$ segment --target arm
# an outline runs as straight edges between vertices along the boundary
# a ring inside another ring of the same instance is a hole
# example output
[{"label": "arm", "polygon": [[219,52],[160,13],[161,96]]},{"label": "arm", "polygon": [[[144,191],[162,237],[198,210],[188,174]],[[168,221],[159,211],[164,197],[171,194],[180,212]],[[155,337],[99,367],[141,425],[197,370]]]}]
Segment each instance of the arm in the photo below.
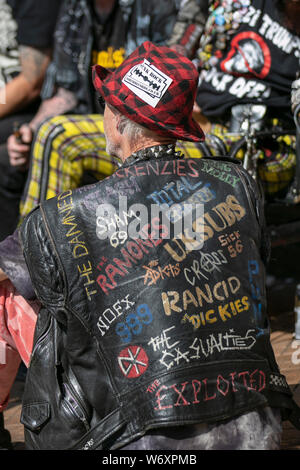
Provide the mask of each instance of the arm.
[{"label": "arm", "polygon": [[27,46],[20,46],[20,53],[21,73],[5,86],[5,91],[6,97],[5,104],[0,104],[0,119],[25,107],[33,101],[39,96],[46,71],[50,61],[51,55],[51,49],[40,49]]},{"label": "arm", "polygon": [[177,50],[191,59],[193,59],[196,51],[199,46],[199,41],[204,29],[205,24],[208,16],[208,0],[185,0],[181,4],[173,30],[167,45]]},{"label": "arm", "polygon": [[299,106],[300,102],[300,71],[299,73],[298,71],[296,80],[294,80],[292,84],[291,97],[291,104],[292,112],[295,112],[296,107]]},{"label": "arm", "polygon": [[37,113],[29,125],[34,132],[44,120],[58,115],[63,114],[74,109],[77,103],[77,99],[76,95],[72,92],[63,88],[59,88],[56,94],[52,97],[43,101]]},{"label": "arm", "polygon": [[6,279],[9,279],[21,295],[28,300],[33,299],[35,296],[31,283],[28,270],[23,255],[22,249],[19,238],[19,230],[17,229],[13,234],[9,236],[0,243],[0,282]]},{"label": "arm", "polygon": [[[43,2],[37,2],[34,0],[29,0],[21,2],[17,2],[17,10],[19,21],[18,39],[20,44],[37,44],[41,43],[43,47],[50,47],[57,53],[55,39],[52,35],[57,28],[56,22],[57,18],[63,16],[59,12],[62,4],[64,7],[64,12],[68,7],[68,2],[62,2],[59,0],[44,0]],[[21,169],[28,166],[31,145],[34,133],[41,123],[48,118],[70,111],[75,105],[77,101],[74,94],[59,88],[59,83],[56,89],[51,90],[51,98],[43,101],[37,113],[28,125],[23,125],[20,130],[21,144],[13,134],[9,138],[7,144],[11,165],[19,167]],[[46,7],[41,10],[41,3]],[[47,67],[47,74],[50,68],[51,67]]]},{"label": "arm", "polygon": [[36,297],[59,322],[66,323],[65,310],[64,310],[66,290],[64,273],[60,263],[60,259],[51,240],[40,208],[36,207],[25,219],[19,230],[19,238],[23,259],[26,264],[26,273],[29,277],[31,285],[34,291]]},{"label": "arm", "polygon": [[22,143],[18,142],[14,134],[8,138],[7,145],[11,165],[16,167],[25,167],[28,165],[31,145],[34,133],[41,123],[48,118],[65,113],[73,109],[76,105],[77,99],[74,93],[60,87],[57,92],[53,97],[42,102],[40,107],[37,113],[29,124],[25,124],[20,128],[20,132]]}]

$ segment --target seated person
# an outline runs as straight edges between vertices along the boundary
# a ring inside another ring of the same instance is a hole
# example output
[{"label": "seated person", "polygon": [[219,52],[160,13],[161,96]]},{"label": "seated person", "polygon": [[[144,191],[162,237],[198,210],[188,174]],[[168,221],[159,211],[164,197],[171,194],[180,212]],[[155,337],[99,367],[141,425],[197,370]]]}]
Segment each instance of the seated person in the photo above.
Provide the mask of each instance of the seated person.
[{"label": "seated person", "polygon": [[[30,124],[21,126],[18,138],[8,130],[8,152],[11,165],[7,164],[2,168],[0,179],[0,219],[6,222],[1,224],[0,241],[12,234],[18,224],[21,196],[28,178],[28,199],[22,203],[22,214],[29,212],[43,196],[46,191],[48,197],[70,187],[79,186],[84,173],[84,181],[90,181],[91,177],[99,179],[111,174],[116,168],[115,160],[105,153],[105,141],[103,133],[103,123],[99,114],[86,114],[102,111],[91,88],[89,67],[96,62],[112,69],[118,66],[133,49],[146,38],[162,45],[171,34],[177,12],[175,0],[165,0],[157,10],[155,0],[124,1],[114,0],[66,0],[62,1],[50,1],[52,10],[44,8],[39,12],[41,16],[47,14],[49,23],[57,4],[63,3],[55,33],[53,61],[48,69],[42,93],[42,102],[38,109],[25,120]],[[17,10],[28,14],[28,5],[32,0],[14,3]],[[0,447],[2,434],[4,445],[8,444],[0,413]],[[43,30],[43,40],[36,34],[34,39],[41,45],[49,32],[48,28]],[[29,177],[23,168],[28,166],[31,150],[33,157],[33,163],[29,169]],[[42,125],[39,135],[34,138],[37,129],[48,117],[54,117]],[[11,241],[13,248],[8,257],[12,260],[16,257],[15,246]],[[39,68],[29,66],[31,74]],[[52,159],[48,168],[47,161],[51,153]],[[36,27],[40,28],[43,22],[39,21]],[[44,184],[40,184],[43,172]],[[45,7],[48,0],[42,0]],[[25,88],[18,89],[18,95]],[[4,150],[7,155],[7,147],[5,143]],[[32,58],[27,52],[26,59]],[[49,171],[45,177],[46,166]],[[23,35],[29,29],[24,28]],[[48,157],[43,157],[45,151]],[[83,63],[85,56],[87,61]],[[19,119],[20,124],[24,121]]]},{"label": "seated person", "polygon": [[[20,199],[27,176],[26,168],[19,170],[10,166],[7,148],[7,139],[13,133],[17,126],[30,121],[37,111],[40,101],[40,94],[47,67],[51,59],[54,29],[61,0],[42,0],[38,3],[34,0],[0,0],[0,29],[1,33],[0,48],[0,196],[1,210],[0,241],[9,235],[15,227],[18,219]],[[10,445],[10,437],[8,432],[4,430],[3,416],[0,412],[0,447]]]},{"label": "seated person", "polygon": [[39,4],[31,0],[26,0],[19,2],[12,0],[3,0],[0,4],[2,41],[0,47],[0,120],[1,124],[0,135],[0,144],[6,143],[7,138],[12,134],[14,121],[19,123],[28,122],[34,115],[40,103],[40,94],[47,68],[51,60],[54,30],[60,4],[59,0],[52,1],[44,0]]},{"label": "seated person", "polygon": [[40,103],[40,95],[46,71],[51,59],[54,30],[60,4],[60,0],[43,0],[39,2],[32,0],[17,1],[13,0],[2,0],[0,4],[0,29],[1,33],[0,50],[0,185],[1,219],[6,221],[0,225],[0,240],[4,239],[16,225],[16,221],[19,211],[19,203],[26,179],[27,173],[23,167],[20,171],[10,166],[7,148],[7,139],[15,131],[17,126],[30,121],[35,114]]},{"label": "seated person", "polygon": [[[280,34],[289,39],[288,45],[297,44],[298,36],[297,25],[293,25],[293,33],[287,19],[293,16],[288,8],[284,14],[275,1],[265,3],[261,0],[256,0],[247,6],[236,3],[230,4],[225,11],[219,9],[217,16],[213,6],[204,1],[189,0],[182,5],[174,31],[174,35],[168,39],[168,45],[184,47],[187,55],[195,57],[196,62],[201,70],[201,77],[194,110],[194,115],[206,133],[206,144],[200,143],[178,141],[177,148],[190,157],[202,157],[207,149],[214,155],[221,153],[226,154],[242,135],[228,132],[231,107],[237,104],[252,102],[267,104],[271,116],[267,119],[273,122],[273,116],[280,107],[281,125],[295,128],[290,103],[291,87],[299,66],[295,49],[284,48],[276,39],[272,40],[269,19]],[[92,179],[99,180],[114,172],[118,163],[105,152],[105,142],[103,130],[103,120],[101,115],[91,115],[84,119],[84,127],[78,116],[59,116],[47,122],[40,128],[32,152],[32,160],[28,184],[22,198],[21,207],[21,221],[42,200],[50,198],[68,189],[72,189],[85,184],[84,172],[92,173]],[[274,141],[269,139],[260,146],[259,161],[259,174],[267,198],[272,199],[285,195],[295,171],[295,135],[285,135]],[[250,65],[251,48],[264,43],[266,65],[262,72],[259,68],[263,65],[257,63],[257,70]],[[227,23],[209,31],[212,19]],[[249,37],[258,39],[246,42],[244,35],[248,31]],[[195,47],[200,38],[200,50],[195,54]],[[244,51],[240,48],[239,41],[241,37]],[[243,158],[243,148],[237,156]],[[232,67],[240,67],[240,72],[235,71]],[[92,149],[96,144],[97,150],[96,154]],[[234,24],[230,23],[234,13]],[[238,65],[233,64],[234,57]]]},{"label": "seated person", "polygon": [[[265,2],[260,0],[237,2],[213,2],[202,0],[187,0],[183,6],[174,29],[174,34],[167,43],[173,47],[184,46],[187,54],[186,44],[195,47],[195,33],[199,36],[199,50],[193,57],[201,72],[195,108],[199,121],[206,132],[206,147],[213,155],[228,153],[242,134],[241,129],[233,124],[232,108],[237,105],[246,104],[261,104],[267,106],[267,114],[260,125],[262,130],[270,130],[268,138],[258,138],[258,174],[263,186],[266,198],[272,200],[283,198],[288,202],[298,202],[298,196],[291,191],[296,162],[296,150],[295,125],[291,109],[291,91],[293,82],[299,69],[299,26],[300,4],[297,0],[272,1]],[[272,137],[276,131],[286,130],[277,138]],[[238,158],[244,158],[245,148],[238,153]],[[203,19],[208,11],[208,18],[205,24]],[[193,10],[193,17],[188,14]]]},{"label": "seated person", "polygon": [[[122,161],[120,168],[111,176],[95,184],[65,192],[43,203],[28,216],[19,231],[26,264],[20,259],[14,272],[2,252],[1,265],[8,278],[1,283],[1,339],[14,353],[0,371],[0,382],[20,353],[29,364],[21,420],[25,427],[27,449],[122,449],[127,450],[280,449],[281,421],[287,417],[295,422],[298,411],[284,377],[280,374],[270,342],[270,333],[266,309],[264,262],[268,256],[262,200],[257,186],[240,164],[229,159],[188,159],[175,149],[177,139],[200,143],[205,136],[191,116],[199,75],[191,61],[173,50],[147,41],[140,46],[113,73],[99,65],[93,68],[94,86],[105,102],[104,127],[108,153]],[[26,296],[30,298],[30,283],[41,307],[35,324],[36,309],[16,291],[21,269],[29,287]],[[234,246],[230,248],[221,241],[229,231],[235,234]],[[6,395],[2,387],[1,407],[5,406],[9,390],[6,386]],[[218,178],[221,172],[226,172],[226,180]]]},{"label": "seated person", "polygon": [[100,64],[112,69],[116,68],[135,47],[147,39],[157,44],[163,44],[171,34],[177,12],[175,0],[164,0],[158,9],[154,0],[125,1],[113,0],[64,0],[61,14],[56,29],[53,61],[48,69],[42,96],[43,100],[39,110],[28,125],[21,128],[21,133],[26,139],[27,145],[20,145],[14,135],[10,136],[8,143],[11,165],[18,168],[32,159],[25,193],[27,197],[22,201],[21,218],[32,209],[38,201],[59,193],[64,189],[79,186],[84,172],[86,181],[92,179],[99,179],[111,174],[116,168],[116,163],[105,152],[105,142],[103,134],[103,123],[100,115],[103,111],[90,87],[91,64]]}]

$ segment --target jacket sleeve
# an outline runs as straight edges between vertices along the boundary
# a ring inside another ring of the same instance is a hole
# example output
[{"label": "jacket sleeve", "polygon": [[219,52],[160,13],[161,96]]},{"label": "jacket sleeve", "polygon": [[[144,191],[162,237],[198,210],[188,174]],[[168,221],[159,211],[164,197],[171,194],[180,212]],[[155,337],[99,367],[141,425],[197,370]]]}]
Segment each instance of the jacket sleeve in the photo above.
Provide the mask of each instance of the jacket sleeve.
[{"label": "jacket sleeve", "polygon": [[[80,28],[83,15],[81,8],[81,4],[76,5],[76,0],[68,0],[63,2],[59,13],[54,35],[53,54],[53,58],[47,70],[41,93],[42,100],[45,100],[53,97],[59,87],[70,91],[75,92],[79,89],[80,83],[78,67],[78,62],[72,58],[73,49],[78,46],[78,40]],[[74,24],[77,17],[78,23]]]},{"label": "jacket sleeve", "polygon": [[60,322],[66,324],[66,317],[64,307],[64,278],[63,269],[57,256],[54,247],[48,234],[39,205],[26,218],[20,229],[20,238],[22,245],[24,257],[26,262],[32,285],[37,297],[45,308]]},{"label": "jacket sleeve", "polygon": [[151,22],[150,28],[148,32],[145,30],[143,35],[143,30],[144,26],[142,21],[137,21],[137,38],[139,42],[143,39],[147,39],[158,45],[167,45],[167,42],[171,35],[177,18],[178,10],[175,0],[160,0],[160,5],[158,9],[156,1],[143,0],[140,4],[136,1],[137,5],[138,17],[143,18],[143,13],[148,12]]},{"label": "jacket sleeve", "polygon": [[26,263],[24,258],[21,244],[19,238],[19,230],[17,229],[14,233],[3,240],[0,244],[0,267],[10,280],[19,293],[27,300],[33,300],[35,297],[35,293],[33,289]]},{"label": "jacket sleeve", "polygon": [[196,51],[199,46],[199,41],[204,29],[208,14],[208,0],[186,0],[181,2],[176,21],[171,35],[167,44],[169,46],[181,46],[185,51],[188,58],[193,59]]}]

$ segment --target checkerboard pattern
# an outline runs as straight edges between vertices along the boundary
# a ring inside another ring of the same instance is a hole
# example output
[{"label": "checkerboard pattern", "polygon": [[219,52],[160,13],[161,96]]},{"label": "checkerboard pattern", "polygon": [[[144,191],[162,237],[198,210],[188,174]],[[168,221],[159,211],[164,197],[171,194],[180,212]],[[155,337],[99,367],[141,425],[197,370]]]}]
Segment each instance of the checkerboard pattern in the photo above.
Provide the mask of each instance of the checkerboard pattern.
[{"label": "checkerboard pattern", "polygon": [[[204,140],[204,135],[200,127],[192,118],[192,111],[197,89],[198,79],[198,72],[191,61],[170,48],[163,46],[158,47],[147,40],[138,48],[112,73],[98,65],[93,67],[93,82],[96,89],[105,100],[130,119],[162,135],[168,135],[181,140],[194,141]],[[143,63],[144,58],[166,75],[172,79],[172,83],[163,95],[156,107],[149,105],[129,89],[122,81],[124,77],[134,66]]]},{"label": "checkerboard pattern", "polygon": [[96,180],[100,180],[112,174],[117,168],[116,161],[106,153],[106,143],[103,126],[103,117],[99,115],[60,115],[46,121],[41,125],[33,143],[30,168],[27,183],[20,206],[20,224],[26,215],[43,200],[53,197],[69,189],[74,189],[82,185],[82,179],[85,172],[92,173]]},{"label": "checkerboard pattern", "polygon": [[271,373],[269,379],[269,386],[270,388],[278,391],[282,391],[289,392],[291,393],[287,382],[285,376],[284,376],[280,374]]}]

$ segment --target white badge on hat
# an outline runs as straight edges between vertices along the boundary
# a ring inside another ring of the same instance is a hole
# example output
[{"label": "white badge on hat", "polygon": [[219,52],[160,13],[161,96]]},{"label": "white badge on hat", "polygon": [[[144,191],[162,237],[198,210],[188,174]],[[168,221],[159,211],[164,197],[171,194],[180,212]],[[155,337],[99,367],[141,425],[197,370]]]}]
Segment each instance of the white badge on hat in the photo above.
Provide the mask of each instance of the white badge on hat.
[{"label": "white badge on hat", "polygon": [[123,78],[122,81],[131,91],[148,104],[153,107],[157,107],[156,106],[166,91],[169,87],[173,80],[145,59],[142,63],[136,65],[129,70]]}]

